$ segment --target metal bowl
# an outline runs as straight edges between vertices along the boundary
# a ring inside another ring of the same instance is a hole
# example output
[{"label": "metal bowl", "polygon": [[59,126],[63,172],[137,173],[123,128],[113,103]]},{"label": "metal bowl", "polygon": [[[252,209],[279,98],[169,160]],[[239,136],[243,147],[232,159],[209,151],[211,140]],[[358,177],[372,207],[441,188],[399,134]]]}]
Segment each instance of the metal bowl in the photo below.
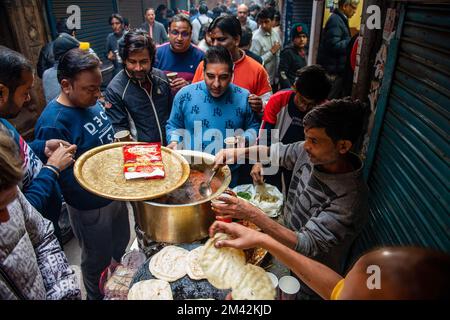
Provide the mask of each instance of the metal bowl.
[{"label": "metal bowl", "polygon": [[[223,166],[215,176],[222,182],[220,187],[210,196],[201,200],[186,204],[168,204],[155,201],[139,201],[133,203],[135,211],[135,217],[137,225],[147,242],[188,243],[203,239],[208,236],[208,229],[215,219],[215,215],[211,209],[211,200],[217,197],[227,189],[231,181],[231,172],[228,166]],[[176,151],[185,158],[190,165],[190,169],[204,172],[212,170],[213,166],[214,156],[206,153],[189,150]]]}]

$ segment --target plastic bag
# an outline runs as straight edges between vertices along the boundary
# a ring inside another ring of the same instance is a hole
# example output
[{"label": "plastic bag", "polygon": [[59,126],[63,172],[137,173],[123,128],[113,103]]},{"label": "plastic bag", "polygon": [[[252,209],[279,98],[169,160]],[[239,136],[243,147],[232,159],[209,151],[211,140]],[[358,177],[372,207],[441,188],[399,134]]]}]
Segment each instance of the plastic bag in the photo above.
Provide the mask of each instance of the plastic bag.
[{"label": "plastic bag", "polygon": [[102,273],[99,284],[100,290],[104,295],[104,300],[127,300],[129,286],[133,279],[134,275],[139,268],[146,260],[146,255],[138,250],[133,250],[124,254],[120,263],[115,262],[109,265]]},{"label": "plastic bag", "polygon": [[232,189],[238,196],[244,199],[248,197],[244,194],[250,194],[250,199],[246,201],[248,201],[266,213],[266,215],[272,218],[276,217],[281,214],[281,212],[283,205],[283,195],[275,186],[268,184],[265,185],[267,192],[272,196],[276,197],[276,202],[259,201],[257,196],[256,198],[254,197],[258,194],[256,188],[253,184],[239,185]]}]

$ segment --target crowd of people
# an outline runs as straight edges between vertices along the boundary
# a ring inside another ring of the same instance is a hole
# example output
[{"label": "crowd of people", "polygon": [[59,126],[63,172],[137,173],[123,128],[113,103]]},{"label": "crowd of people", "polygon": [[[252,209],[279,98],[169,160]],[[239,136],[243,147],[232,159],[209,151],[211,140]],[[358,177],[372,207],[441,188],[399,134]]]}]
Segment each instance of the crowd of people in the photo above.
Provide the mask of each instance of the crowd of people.
[{"label": "crowd of people", "polygon": [[[288,40],[281,36],[276,1],[266,1],[264,7],[233,4],[211,8],[202,3],[189,14],[171,12],[164,6],[145,9],[145,22],[138,28],[131,28],[120,14],[114,12],[108,20],[113,32],[106,39],[106,58],[114,64],[114,77],[102,93],[101,59],[89,48],[78,41],[70,30],[63,30],[41,56],[54,58],[53,63],[39,63],[38,76],[42,77],[47,104],[35,127],[35,141],[27,143],[6,119],[14,117],[29,99],[34,79],[34,68],[22,55],[0,46],[0,269],[0,298],[5,299],[80,299],[80,289],[60,245],[58,222],[62,198],[67,204],[70,222],[82,252],[81,268],[88,299],[102,299],[99,282],[102,271],[123,255],[130,238],[128,212],[124,202],[110,200],[89,193],[78,184],[73,173],[74,159],[92,148],[113,142],[114,132],[129,130],[135,141],[158,142],[172,149],[192,149],[215,154],[217,167],[229,162],[232,173],[231,187],[249,181],[260,184],[267,180],[284,192],[283,225],[269,218],[258,208],[240,198],[220,196],[221,203],[212,203],[212,210],[218,216],[249,220],[265,233],[257,233],[237,224],[216,222],[211,228],[211,235],[220,230],[233,237],[215,245],[245,248],[262,245],[283,262],[302,282],[298,299],[337,298],[355,299],[441,297],[448,283],[442,280],[449,265],[449,256],[424,249],[388,248],[390,259],[376,251],[362,257],[345,277],[345,262],[352,244],[368,220],[368,190],[362,176],[363,162],[353,150],[363,131],[365,109],[362,103],[343,96],[343,82],[351,37],[347,21],[355,12],[359,0],[341,0],[325,27],[318,65],[307,65],[309,29],[305,23],[298,23],[293,26]],[[370,262],[388,266],[383,291],[369,292],[363,287],[364,267]],[[431,270],[434,276],[427,278],[427,285],[434,284],[433,290],[421,291],[426,282],[416,282],[414,293],[404,291],[405,279],[415,276],[419,268],[402,268],[413,260],[416,265],[423,265],[420,276]],[[244,145],[240,148],[225,148],[224,138],[236,135],[243,137]],[[436,267],[429,261],[439,261],[442,268]]]}]

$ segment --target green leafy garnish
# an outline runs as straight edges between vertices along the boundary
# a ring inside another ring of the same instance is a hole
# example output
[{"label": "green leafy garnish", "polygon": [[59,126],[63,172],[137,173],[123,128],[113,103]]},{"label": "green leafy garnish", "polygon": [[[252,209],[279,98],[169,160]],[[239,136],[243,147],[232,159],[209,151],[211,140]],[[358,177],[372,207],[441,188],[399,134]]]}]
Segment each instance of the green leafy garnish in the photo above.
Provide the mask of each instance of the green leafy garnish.
[{"label": "green leafy garnish", "polygon": [[251,194],[247,192],[237,192],[237,196],[247,200],[250,200],[251,198]]}]

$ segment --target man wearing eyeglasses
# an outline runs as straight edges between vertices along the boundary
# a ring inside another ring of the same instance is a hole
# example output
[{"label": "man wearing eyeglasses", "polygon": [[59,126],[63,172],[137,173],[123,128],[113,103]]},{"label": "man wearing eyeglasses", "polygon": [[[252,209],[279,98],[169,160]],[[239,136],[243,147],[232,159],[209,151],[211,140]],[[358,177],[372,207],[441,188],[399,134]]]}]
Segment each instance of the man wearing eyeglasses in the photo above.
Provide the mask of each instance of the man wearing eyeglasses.
[{"label": "man wearing eyeglasses", "polygon": [[338,6],[328,20],[322,34],[322,40],[319,48],[318,57],[318,63],[322,65],[332,77],[333,85],[329,98],[340,98],[343,94],[344,83],[343,76],[348,52],[348,48],[351,38],[351,34],[349,26],[349,20],[356,12],[360,0],[339,0]]},{"label": "man wearing eyeglasses", "polygon": [[158,47],[156,56],[155,67],[161,70],[169,76],[169,80],[173,95],[175,95],[178,90],[191,83],[198,65],[202,60],[204,56],[204,52],[196,46],[191,44],[192,29],[192,25],[188,17],[183,14],[176,14],[171,20],[169,24],[169,42]]}]

